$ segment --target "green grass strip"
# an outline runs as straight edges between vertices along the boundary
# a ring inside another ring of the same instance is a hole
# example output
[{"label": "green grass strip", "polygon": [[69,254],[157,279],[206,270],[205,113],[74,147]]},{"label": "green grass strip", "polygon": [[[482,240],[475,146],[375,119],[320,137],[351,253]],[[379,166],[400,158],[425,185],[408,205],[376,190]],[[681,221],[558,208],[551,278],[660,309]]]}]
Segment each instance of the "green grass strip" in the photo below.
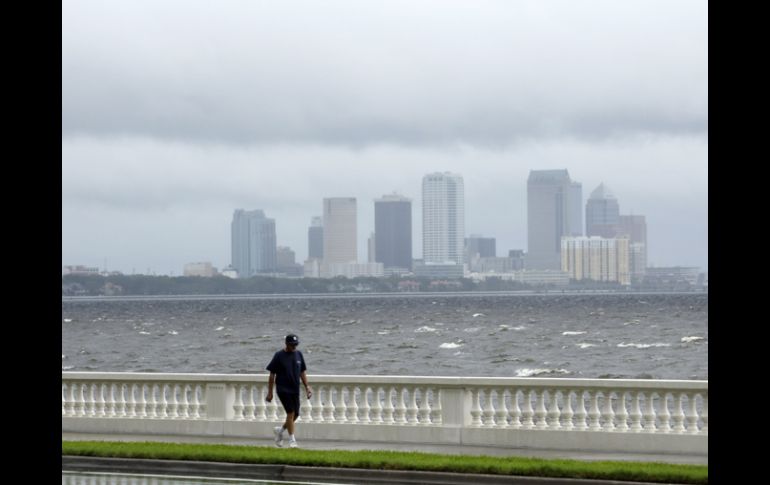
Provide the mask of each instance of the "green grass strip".
[{"label": "green grass strip", "polygon": [[430,471],[569,478],[603,479],[665,483],[708,484],[708,465],[690,465],[644,462],[608,461],[587,461],[531,458],[463,455],[447,455],[416,452],[285,449],[272,447],[150,442],[66,441],[62,441],[62,454],[82,456],[186,460],[256,464],[269,464],[390,470]]}]

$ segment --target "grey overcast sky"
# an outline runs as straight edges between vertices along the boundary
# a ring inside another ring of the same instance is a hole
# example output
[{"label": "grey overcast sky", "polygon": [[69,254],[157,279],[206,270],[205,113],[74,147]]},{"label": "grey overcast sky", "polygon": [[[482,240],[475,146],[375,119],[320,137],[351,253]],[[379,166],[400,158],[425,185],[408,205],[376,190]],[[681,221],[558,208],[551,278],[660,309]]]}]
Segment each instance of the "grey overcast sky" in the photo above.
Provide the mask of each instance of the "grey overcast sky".
[{"label": "grey overcast sky", "polygon": [[112,270],[180,275],[186,262],[210,261],[220,269],[230,263],[230,224],[234,208],[262,209],[276,221],[278,244],[295,249],[298,263],[307,258],[307,230],[312,216],[321,215],[323,197],[357,197],[359,260],[366,261],[366,239],[374,228],[374,199],[395,191],[413,199],[414,257],[422,257],[421,179],[427,172],[452,171],[465,177],[466,233],[497,237],[498,256],[512,249],[527,249],[526,179],[531,169],[567,169],[572,179],[582,183],[584,202],[602,181],[617,195],[622,213],[646,215],[650,263],[656,266],[688,265],[708,269],[708,10],[706,1],[607,0],[327,1],[64,0],[62,4],[62,263],[105,267]]}]

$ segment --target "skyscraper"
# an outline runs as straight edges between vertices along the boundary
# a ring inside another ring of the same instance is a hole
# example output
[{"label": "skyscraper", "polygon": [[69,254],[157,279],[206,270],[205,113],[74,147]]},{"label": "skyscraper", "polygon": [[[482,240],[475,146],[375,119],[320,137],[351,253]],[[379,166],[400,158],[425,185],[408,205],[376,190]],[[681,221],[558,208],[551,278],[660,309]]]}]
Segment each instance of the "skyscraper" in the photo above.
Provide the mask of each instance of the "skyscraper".
[{"label": "skyscraper", "polygon": [[573,236],[583,236],[583,214],[582,191],[582,184],[578,182],[573,181],[570,186],[569,215],[569,228],[568,235]]},{"label": "skyscraper", "polygon": [[463,265],[464,233],[464,185],[462,176],[448,172],[440,173],[436,172],[424,176],[422,187],[423,209],[423,255],[424,263],[453,263],[459,265]]},{"label": "skyscraper", "polygon": [[323,198],[323,259],[324,263],[348,263],[357,261],[357,204],[355,198],[346,197],[342,198]]},{"label": "skyscraper", "polygon": [[481,258],[485,258],[496,257],[496,239],[492,237],[484,237],[480,235],[473,234],[466,238],[465,239],[465,262],[470,263],[471,259],[476,255]]},{"label": "skyscraper", "polygon": [[231,244],[232,266],[241,278],[250,277],[260,273],[275,271],[277,265],[275,220],[266,217],[262,210],[247,211],[236,208],[231,225]]},{"label": "skyscraper", "polygon": [[526,261],[526,268],[537,270],[561,270],[561,237],[570,235],[570,221],[575,219],[572,205],[576,199],[577,188],[572,182],[566,169],[559,170],[531,170],[527,181],[527,225],[528,251]]},{"label": "skyscraper", "polygon": [[311,221],[311,225],[308,229],[308,259],[323,259],[323,236],[323,223],[321,217],[313,217]]},{"label": "skyscraper", "polygon": [[562,271],[569,273],[570,278],[577,280],[612,281],[619,282],[624,285],[630,284],[630,262],[629,239],[625,237],[621,238],[605,238],[595,236],[591,237],[566,237],[562,239]]},{"label": "skyscraper", "polygon": [[586,204],[586,236],[599,236],[605,238],[612,238],[616,236],[619,222],[619,205],[617,199],[605,184],[601,183],[591,194]]},{"label": "skyscraper", "polygon": [[399,268],[409,271],[412,267],[412,212],[411,199],[395,194],[391,194],[375,200],[375,261],[383,263],[385,268]]},{"label": "skyscraper", "polygon": [[646,271],[647,259],[647,241],[646,220],[644,215],[620,215],[617,233],[618,236],[627,236],[630,240],[631,265],[630,269],[631,277],[634,282],[638,282],[643,279]]}]

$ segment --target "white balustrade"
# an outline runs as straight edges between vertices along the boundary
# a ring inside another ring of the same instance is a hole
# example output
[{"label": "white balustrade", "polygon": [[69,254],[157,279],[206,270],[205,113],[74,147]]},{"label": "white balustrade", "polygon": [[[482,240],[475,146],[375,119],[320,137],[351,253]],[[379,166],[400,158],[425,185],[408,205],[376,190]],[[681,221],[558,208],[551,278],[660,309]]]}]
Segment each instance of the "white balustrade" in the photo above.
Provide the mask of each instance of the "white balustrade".
[{"label": "white balustrade", "polygon": [[[385,426],[398,428],[429,427],[437,429],[459,428],[511,432],[607,433],[614,435],[652,434],[663,436],[694,436],[708,438],[708,381],[605,380],[585,379],[495,378],[372,376],[309,376],[314,393],[310,401],[301,393],[303,423],[316,426]],[[91,419],[107,420],[207,421],[218,419],[248,423],[281,423],[286,415],[275,392],[273,401],[267,404],[267,375],[168,374],[62,372],[62,418],[68,420]],[[207,388],[226,390],[207,394]],[[216,411],[214,417],[208,418],[208,408]],[[442,395],[450,396],[442,408]]]}]

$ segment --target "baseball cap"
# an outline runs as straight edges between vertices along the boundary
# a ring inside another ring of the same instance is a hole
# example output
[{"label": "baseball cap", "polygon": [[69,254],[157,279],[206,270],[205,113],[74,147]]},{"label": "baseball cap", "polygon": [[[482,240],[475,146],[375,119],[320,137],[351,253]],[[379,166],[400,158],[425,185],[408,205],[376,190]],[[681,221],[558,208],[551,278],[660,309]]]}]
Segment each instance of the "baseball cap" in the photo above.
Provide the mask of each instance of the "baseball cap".
[{"label": "baseball cap", "polygon": [[299,337],[293,334],[290,334],[285,337],[285,343],[289,345],[298,345],[299,343]]}]

